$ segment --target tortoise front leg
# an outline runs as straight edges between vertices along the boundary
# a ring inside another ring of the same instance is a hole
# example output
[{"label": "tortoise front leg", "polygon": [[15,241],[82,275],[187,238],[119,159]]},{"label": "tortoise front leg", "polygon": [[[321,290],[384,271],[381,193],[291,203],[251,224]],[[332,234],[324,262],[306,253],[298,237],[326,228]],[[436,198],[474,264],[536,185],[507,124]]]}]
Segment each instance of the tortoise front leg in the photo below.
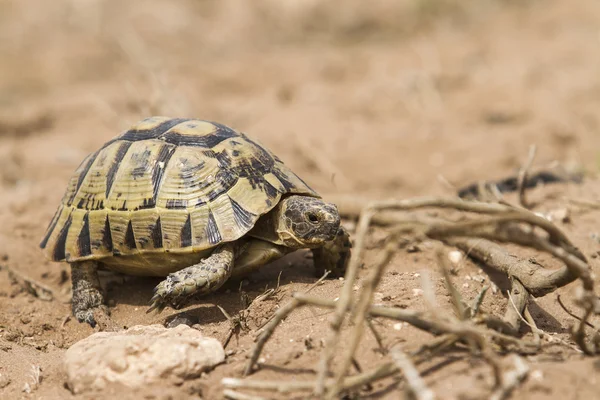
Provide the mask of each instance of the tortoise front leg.
[{"label": "tortoise front leg", "polygon": [[151,307],[146,311],[148,313],[155,309],[160,313],[168,305],[174,306],[175,308],[184,303],[186,299],[193,295],[202,294],[207,294],[215,291],[222,286],[231,275],[238,245],[234,243],[226,243],[215,249],[210,256],[204,259],[199,263],[170,274],[154,289],[154,295],[150,301]]},{"label": "tortoise front leg", "polygon": [[274,261],[282,257],[291,252],[295,251],[295,249],[278,245],[259,239],[250,239],[240,247],[240,252],[236,260],[234,269],[232,273],[232,277],[237,278],[244,277],[257,270],[262,266]]},{"label": "tortoise front leg", "polygon": [[324,246],[312,250],[315,268],[317,276],[322,276],[326,270],[331,271],[329,277],[343,277],[350,259],[352,246],[348,232],[342,227],[340,227],[334,240],[326,243]]},{"label": "tortoise front leg", "polygon": [[87,322],[93,329],[97,323],[93,312],[100,312],[108,316],[109,312],[108,308],[104,304],[104,298],[97,273],[98,265],[97,261],[85,261],[79,262],[71,263],[72,295],[72,312],[79,322]]}]

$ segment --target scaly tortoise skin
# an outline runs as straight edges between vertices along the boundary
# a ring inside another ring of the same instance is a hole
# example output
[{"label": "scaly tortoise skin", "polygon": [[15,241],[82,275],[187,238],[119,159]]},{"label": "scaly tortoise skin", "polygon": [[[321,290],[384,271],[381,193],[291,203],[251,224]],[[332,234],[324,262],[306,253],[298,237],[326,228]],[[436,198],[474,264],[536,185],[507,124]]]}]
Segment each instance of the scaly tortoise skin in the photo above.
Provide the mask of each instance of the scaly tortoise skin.
[{"label": "scaly tortoise skin", "polygon": [[53,261],[63,261],[71,264],[73,287],[73,313],[78,320],[95,326],[97,311],[108,315],[97,274],[97,269],[107,269],[132,275],[167,276],[155,289],[150,308],[160,311],[167,305],[178,307],[191,295],[209,293],[217,289],[231,276],[243,275],[298,248],[312,248],[319,269],[330,269],[342,274],[350,255],[349,235],[340,226],[340,219],[336,206],[327,203],[272,153],[245,135],[218,123],[195,119],[152,117],[141,121],[85,158],[72,177],[59,207],[40,244],[47,258]]}]

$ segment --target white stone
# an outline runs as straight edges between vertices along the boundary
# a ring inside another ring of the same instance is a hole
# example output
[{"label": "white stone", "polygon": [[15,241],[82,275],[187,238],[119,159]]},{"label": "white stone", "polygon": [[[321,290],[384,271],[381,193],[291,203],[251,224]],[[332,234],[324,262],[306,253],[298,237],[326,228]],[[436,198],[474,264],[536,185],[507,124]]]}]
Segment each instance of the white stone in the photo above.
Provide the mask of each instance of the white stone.
[{"label": "white stone", "polygon": [[91,390],[102,390],[109,382],[116,382],[131,387],[138,387],[158,381],[168,383],[169,377],[178,380],[197,377],[225,360],[225,353],[221,343],[216,339],[203,336],[201,332],[184,325],[169,329],[158,324],[148,326],[135,326],[121,332],[98,332],[76,343],[67,350],[64,361],[67,375],[67,382],[72,392],[79,393]]},{"label": "white stone", "polygon": [[448,254],[448,258],[452,264],[456,266],[457,265],[461,262],[463,257],[461,252],[456,250],[454,251],[450,251]]}]

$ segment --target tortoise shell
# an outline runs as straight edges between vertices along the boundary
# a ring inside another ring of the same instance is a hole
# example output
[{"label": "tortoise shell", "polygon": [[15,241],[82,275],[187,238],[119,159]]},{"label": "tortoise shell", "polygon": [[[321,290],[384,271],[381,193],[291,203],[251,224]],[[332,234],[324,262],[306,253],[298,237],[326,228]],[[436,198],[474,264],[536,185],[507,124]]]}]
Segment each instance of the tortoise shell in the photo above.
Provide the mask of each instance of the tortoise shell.
[{"label": "tortoise shell", "polygon": [[292,193],[320,197],[272,153],[243,134],[221,124],[197,119],[176,119],[164,117],[153,117],[141,121],[122,134],[104,144],[99,150],[87,156],[72,176],[58,210],[49,225],[40,245],[50,260],[71,262],[152,252],[167,252],[190,253],[209,249],[223,242],[234,241],[248,233],[260,216],[271,210],[285,194]]}]

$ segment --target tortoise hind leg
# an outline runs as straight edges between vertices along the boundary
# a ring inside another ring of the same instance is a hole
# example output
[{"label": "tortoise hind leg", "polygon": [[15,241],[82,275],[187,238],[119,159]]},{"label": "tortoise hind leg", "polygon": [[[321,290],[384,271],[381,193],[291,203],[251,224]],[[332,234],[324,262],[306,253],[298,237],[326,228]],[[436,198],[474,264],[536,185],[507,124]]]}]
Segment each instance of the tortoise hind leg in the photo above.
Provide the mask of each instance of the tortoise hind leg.
[{"label": "tortoise hind leg", "polygon": [[213,292],[223,285],[227,279],[231,276],[238,245],[234,243],[226,243],[215,249],[210,256],[204,259],[199,263],[170,274],[154,289],[154,295],[150,301],[151,307],[146,311],[148,313],[155,309],[160,313],[167,305],[171,305],[176,308],[185,302],[190,296],[200,294],[205,294]]},{"label": "tortoise hind leg", "polygon": [[104,306],[104,298],[97,273],[98,265],[97,261],[85,261],[79,262],[71,263],[72,295],[72,312],[79,322],[86,322],[93,328],[97,323],[94,313],[99,312],[107,316],[109,315],[108,307]]},{"label": "tortoise hind leg", "polygon": [[325,244],[324,246],[312,250],[315,268],[316,276],[322,276],[326,270],[330,271],[329,277],[340,277],[344,276],[348,264],[351,256],[351,248],[352,246],[348,232],[342,227],[340,227],[334,240]]}]

